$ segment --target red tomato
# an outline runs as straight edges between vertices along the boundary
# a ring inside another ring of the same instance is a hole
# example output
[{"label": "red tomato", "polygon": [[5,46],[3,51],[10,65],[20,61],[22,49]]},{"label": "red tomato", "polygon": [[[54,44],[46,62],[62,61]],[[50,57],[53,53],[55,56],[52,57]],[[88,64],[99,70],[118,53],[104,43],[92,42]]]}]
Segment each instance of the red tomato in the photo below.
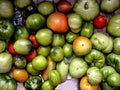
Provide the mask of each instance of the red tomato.
[{"label": "red tomato", "polygon": [[39,45],[39,44],[36,38],[35,34],[33,34],[29,35],[29,38],[28,38],[33,44],[36,49]]},{"label": "red tomato", "polygon": [[17,54],[14,48],[14,42],[10,42],[8,45],[8,49],[9,53],[13,54],[11,55],[16,55]]},{"label": "red tomato", "polygon": [[37,50],[35,49],[27,55],[25,56],[27,57],[25,57],[27,61],[32,61],[34,57],[36,57],[38,54]]},{"label": "red tomato", "polygon": [[47,24],[48,28],[49,28],[55,32],[62,33],[66,33],[67,32],[69,28],[68,23],[68,19],[67,15],[64,14],[59,12],[55,12],[51,14],[50,14],[47,19]]},{"label": "red tomato", "polygon": [[93,21],[93,23],[95,27],[96,28],[100,29],[106,26],[107,18],[103,15],[99,15],[96,17],[95,18]]},{"label": "red tomato", "polygon": [[65,0],[60,0],[57,4],[57,8],[60,12],[67,13],[71,11],[73,6],[69,1]]}]

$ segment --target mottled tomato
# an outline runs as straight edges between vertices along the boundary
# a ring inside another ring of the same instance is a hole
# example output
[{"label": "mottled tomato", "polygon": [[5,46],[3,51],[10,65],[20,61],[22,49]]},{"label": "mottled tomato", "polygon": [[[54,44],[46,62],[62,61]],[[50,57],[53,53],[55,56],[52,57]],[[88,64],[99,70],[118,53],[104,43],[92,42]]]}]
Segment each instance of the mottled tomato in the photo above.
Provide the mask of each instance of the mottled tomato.
[{"label": "mottled tomato", "polygon": [[66,0],[60,0],[57,4],[57,8],[60,12],[67,13],[71,11],[73,6],[74,5],[70,4],[72,3]]},{"label": "mottled tomato", "polygon": [[106,26],[107,20],[106,16],[102,15],[99,15],[96,17],[95,18],[93,21],[94,27],[100,29]]},{"label": "mottled tomato", "polygon": [[34,57],[36,57],[38,54],[37,50],[36,49],[32,50],[27,56],[26,54],[26,60],[28,61],[32,61]]},{"label": "mottled tomato", "polygon": [[80,81],[80,85],[79,83],[80,87],[80,89],[83,90],[98,90],[99,88],[99,84],[97,85],[91,85],[88,81],[88,80],[87,76],[83,76]]},{"label": "mottled tomato", "polygon": [[36,48],[40,45],[39,44],[36,38],[36,35],[35,34],[31,34],[31,36],[30,34],[28,38],[32,43],[35,48]]},{"label": "mottled tomato", "polygon": [[16,55],[17,54],[14,48],[13,49],[14,43],[15,42],[10,42],[8,45],[8,49],[9,53],[13,54],[11,55]]},{"label": "mottled tomato", "polygon": [[59,12],[55,12],[51,14],[50,14],[47,19],[47,27],[54,31],[55,32],[62,33],[66,33],[68,30],[69,29],[68,24],[68,19],[67,15],[64,14]]}]

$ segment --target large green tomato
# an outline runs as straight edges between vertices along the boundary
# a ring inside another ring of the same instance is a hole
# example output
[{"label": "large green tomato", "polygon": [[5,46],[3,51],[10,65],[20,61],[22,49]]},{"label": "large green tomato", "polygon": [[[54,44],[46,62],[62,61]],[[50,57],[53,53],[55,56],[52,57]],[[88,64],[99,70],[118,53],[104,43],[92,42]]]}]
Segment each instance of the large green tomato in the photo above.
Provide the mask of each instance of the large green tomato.
[{"label": "large green tomato", "polygon": [[[17,88],[17,82],[7,74],[0,74],[0,90],[16,90]],[[7,65],[6,64],[6,66],[7,66]]]},{"label": "large green tomato", "polygon": [[45,17],[42,15],[38,13],[34,13],[32,14],[31,14],[27,17],[25,25],[26,27],[29,31],[30,32],[35,32],[41,28],[43,28],[43,27],[45,24]]},{"label": "large green tomato", "polygon": [[33,48],[33,44],[27,39],[20,39],[16,40],[13,47],[17,53],[23,55],[27,55],[31,52]]},{"label": "large green tomato", "polygon": [[7,40],[5,39],[10,39],[13,35],[14,34],[14,30],[15,30],[13,22],[7,19],[0,19],[0,39]]},{"label": "large green tomato", "polygon": [[101,83],[102,79],[102,74],[99,68],[97,67],[91,67],[87,70],[87,73],[88,81],[91,83],[89,84],[96,85],[98,84]]},{"label": "large green tomato", "polygon": [[120,28],[119,30],[120,26],[120,14],[116,14],[114,15],[109,19],[107,27],[107,32],[111,35],[115,37],[119,37],[120,36],[119,32],[120,34]]},{"label": "large green tomato", "polygon": [[8,73],[12,68],[13,60],[12,55],[6,52],[2,52],[1,54],[0,52],[0,73]]},{"label": "large green tomato", "polygon": [[36,56],[32,61],[32,65],[34,69],[39,71],[43,70],[47,67],[48,63],[46,58],[44,56],[40,55],[38,56]]},{"label": "large green tomato", "polygon": [[56,70],[52,70],[50,71],[48,76],[50,81],[53,86],[56,86],[61,83],[61,78],[60,73]]},{"label": "large green tomato", "polygon": [[101,2],[100,3],[100,7],[101,11],[108,13],[112,13],[113,12],[120,7],[119,6],[120,1],[118,0],[100,0]]},{"label": "large green tomato", "polygon": [[100,12],[99,7],[97,0],[77,0],[77,1],[74,6],[73,9],[73,11],[79,14],[80,14],[83,19],[84,20],[89,21],[95,18],[99,13]]},{"label": "large green tomato", "polygon": [[[69,72],[72,77],[76,78],[80,78],[84,75],[86,74],[88,67],[87,63],[81,58],[77,57],[73,57],[75,58],[71,59],[69,66]],[[83,69],[83,67],[84,67],[84,68]]]},{"label": "large green tomato", "polygon": [[50,55],[53,60],[53,61],[58,62],[63,60],[64,58],[64,52],[62,47],[59,46],[51,48]]},{"label": "large green tomato", "polygon": [[112,51],[113,45],[113,41],[111,37],[101,32],[96,32],[98,33],[93,34],[90,40],[91,40],[92,44],[92,47],[104,53],[110,53]]},{"label": "large green tomato", "polygon": [[104,66],[105,62],[105,57],[103,53],[95,49],[92,49],[91,52],[86,55],[85,56],[85,61],[91,66],[95,66],[99,68],[102,68]]},{"label": "large green tomato", "polygon": [[47,46],[51,44],[53,39],[53,33],[50,29],[46,28],[42,29],[39,29],[36,34],[36,37],[37,41],[41,44],[39,45]]},{"label": "large green tomato", "polygon": [[14,7],[11,1],[7,0],[0,0],[0,19],[1,17],[6,18],[12,18],[14,15]]}]

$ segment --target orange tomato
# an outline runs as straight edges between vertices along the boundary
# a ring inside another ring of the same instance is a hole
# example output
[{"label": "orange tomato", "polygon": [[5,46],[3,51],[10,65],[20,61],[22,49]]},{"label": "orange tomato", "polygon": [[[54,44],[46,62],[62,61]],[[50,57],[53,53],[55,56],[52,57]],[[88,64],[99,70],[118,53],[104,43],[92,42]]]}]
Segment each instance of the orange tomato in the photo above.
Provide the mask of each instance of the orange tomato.
[{"label": "orange tomato", "polygon": [[80,81],[80,90],[99,90],[99,85],[91,85],[88,81],[88,80],[87,76],[83,76]]},{"label": "orange tomato", "polygon": [[24,69],[14,69],[12,75],[13,73],[13,77],[16,81],[20,82],[24,82],[28,79],[28,75],[29,75],[27,71]]},{"label": "orange tomato", "polygon": [[54,31],[60,33],[66,33],[67,32],[69,28],[68,23],[68,19],[67,15],[64,14],[60,12],[55,12],[51,14],[50,14],[47,19],[47,24],[48,28],[49,28]]}]

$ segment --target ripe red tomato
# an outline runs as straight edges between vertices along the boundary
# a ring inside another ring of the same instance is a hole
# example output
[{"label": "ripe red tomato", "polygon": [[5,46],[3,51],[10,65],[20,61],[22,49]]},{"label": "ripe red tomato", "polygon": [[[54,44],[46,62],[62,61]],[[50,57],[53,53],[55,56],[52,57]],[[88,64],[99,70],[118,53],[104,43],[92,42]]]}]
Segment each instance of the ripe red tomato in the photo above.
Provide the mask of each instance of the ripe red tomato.
[{"label": "ripe red tomato", "polygon": [[57,8],[60,12],[67,13],[71,11],[73,6],[69,1],[65,0],[60,0],[57,4]]},{"label": "ripe red tomato", "polygon": [[28,39],[32,42],[35,48],[37,48],[39,45],[38,40],[37,42],[36,35],[34,34],[30,34],[32,35],[29,35]]},{"label": "ripe red tomato", "polygon": [[12,55],[16,55],[17,54],[14,48],[14,42],[10,42],[8,45],[8,52],[12,54]]},{"label": "ripe red tomato", "polygon": [[25,56],[27,57],[25,57],[27,61],[32,61],[34,57],[36,57],[38,54],[37,50],[35,49],[27,55]]},{"label": "ripe red tomato", "polygon": [[94,27],[100,29],[104,27],[105,27],[106,23],[107,23],[107,19],[106,16],[102,15],[99,15],[96,17],[95,18],[93,21]]},{"label": "ripe red tomato", "polygon": [[64,14],[60,12],[55,12],[51,14],[50,14],[47,19],[47,24],[48,28],[49,28],[55,32],[62,33],[66,33],[67,32],[69,28],[68,23],[68,19],[67,15]]}]

